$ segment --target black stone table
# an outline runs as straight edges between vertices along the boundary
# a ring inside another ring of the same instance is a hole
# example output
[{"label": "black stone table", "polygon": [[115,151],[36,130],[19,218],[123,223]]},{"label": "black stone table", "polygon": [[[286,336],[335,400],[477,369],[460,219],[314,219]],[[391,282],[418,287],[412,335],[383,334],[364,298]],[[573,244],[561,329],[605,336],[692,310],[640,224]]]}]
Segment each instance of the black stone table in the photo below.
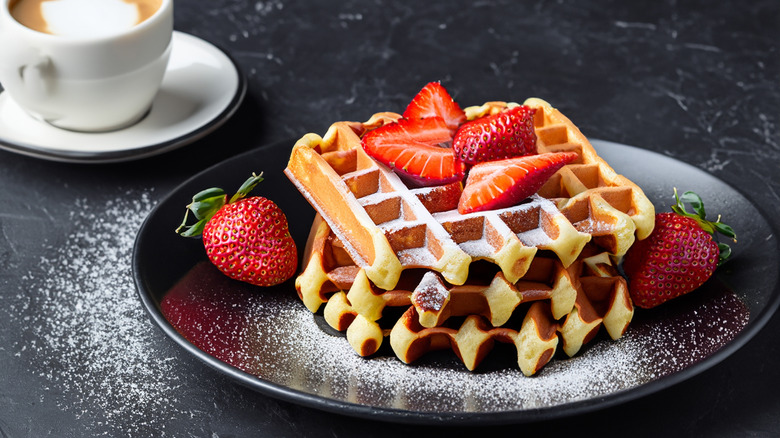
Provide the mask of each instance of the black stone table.
[{"label": "black stone table", "polygon": [[457,429],[382,423],[326,413],[272,399],[236,384],[185,353],[150,323],[135,294],[130,265],[133,240],[145,214],[177,184],[210,165],[239,153],[310,132],[323,133],[333,120],[364,120],[379,109],[401,111],[412,95],[428,81],[441,80],[463,105],[538,96],[553,103],[591,137],[633,145],[667,155],[696,166],[739,189],[780,229],[780,5],[777,1],[713,2],[480,1],[268,1],[191,0],[176,2],[176,28],[214,43],[233,56],[248,81],[248,96],[233,118],[216,132],[184,148],[160,156],[118,164],[70,164],[40,160],[0,150],[0,437],[164,436],[400,436],[462,432],[498,436],[603,432],[609,436],[724,436],[780,436],[780,315],[775,315],[755,338],[721,363],[688,380],[647,397],[580,416],[529,424]]}]

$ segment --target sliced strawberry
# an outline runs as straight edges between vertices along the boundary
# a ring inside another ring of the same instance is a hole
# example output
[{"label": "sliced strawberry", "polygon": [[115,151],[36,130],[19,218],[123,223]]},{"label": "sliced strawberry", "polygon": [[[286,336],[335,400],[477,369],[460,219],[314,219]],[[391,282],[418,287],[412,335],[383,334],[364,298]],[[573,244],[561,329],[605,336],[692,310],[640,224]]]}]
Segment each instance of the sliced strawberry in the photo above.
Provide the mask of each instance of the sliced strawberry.
[{"label": "sliced strawberry", "polygon": [[512,206],[532,195],[556,172],[566,164],[575,160],[579,155],[572,152],[555,152],[511,158],[503,160],[479,163],[470,169],[465,188],[458,203],[458,211],[462,214],[478,211],[497,209]]},{"label": "sliced strawberry", "polygon": [[464,166],[457,161],[448,145],[452,140],[451,133],[443,119],[439,117],[430,117],[422,119],[400,119],[398,122],[383,126],[367,133],[362,140],[362,146],[367,153],[378,161],[388,166],[411,185],[420,186],[442,185],[462,180],[464,173]]},{"label": "sliced strawberry", "polygon": [[414,119],[418,119],[430,117],[442,117],[449,129],[453,132],[462,124],[466,121],[466,116],[464,112],[442,85],[438,82],[431,82],[426,85],[413,99],[407,107],[403,114],[403,118]]},{"label": "sliced strawberry", "polygon": [[467,164],[475,164],[481,162],[498,160],[537,153],[536,138],[533,121],[535,109],[521,105],[493,115],[473,120],[461,126],[455,134],[452,146],[457,158]]}]

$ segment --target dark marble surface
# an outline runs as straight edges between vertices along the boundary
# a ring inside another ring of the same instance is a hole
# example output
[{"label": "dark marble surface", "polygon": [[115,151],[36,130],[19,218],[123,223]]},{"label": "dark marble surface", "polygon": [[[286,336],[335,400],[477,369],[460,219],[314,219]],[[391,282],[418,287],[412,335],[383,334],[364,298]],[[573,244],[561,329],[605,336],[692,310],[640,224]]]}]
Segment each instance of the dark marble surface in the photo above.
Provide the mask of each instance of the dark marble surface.
[{"label": "dark marble surface", "polygon": [[144,215],[166,193],[189,176],[234,154],[308,132],[323,133],[333,120],[365,120],[377,110],[400,110],[426,81],[441,80],[462,105],[539,96],[553,103],[589,136],[634,145],[668,155],[706,170],[741,191],[780,230],[780,119],[780,5],[775,1],[723,2],[664,1],[643,3],[579,1],[373,2],[192,0],[176,4],[176,29],[212,41],[232,55],[249,81],[249,95],[233,119],[213,134],[185,148],[157,157],[122,164],[84,165],[47,162],[0,150],[0,437],[76,436],[389,436],[462,432],[507,436],[530,433],[605,432],[604,436],[622,436],[630,429],[635,436],[777,436],[780,432],[780,315],[775,315],[753,340],[717,366],[668,389],[622,405],[580,416],[532,424],[452,429],[390,424],[344,417],[276,401],[235,384],[188,356],[150,324],[135,297],[130,274],[131,241]]}]

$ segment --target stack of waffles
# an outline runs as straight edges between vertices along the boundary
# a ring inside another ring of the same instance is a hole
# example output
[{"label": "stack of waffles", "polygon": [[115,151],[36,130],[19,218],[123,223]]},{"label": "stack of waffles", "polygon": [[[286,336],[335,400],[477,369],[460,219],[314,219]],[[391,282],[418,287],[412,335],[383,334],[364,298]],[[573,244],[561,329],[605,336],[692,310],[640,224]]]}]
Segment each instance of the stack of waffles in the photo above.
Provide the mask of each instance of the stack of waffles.
[{"label": "stack of waffles", "polygon": [[[346,333],[347,342],[362,356],[372,356],[387,340],[398,358],[409,364],[431,350],[451,349],[471,371],[490,353],[496,341],[516,346],[518,366],[525,375],[533,375],[552,359],[559,347],[569,356],[574,355],[603,328],[614,340],[624,334],[634,313],[624,279],[616,272],[615,263],[637,239],[645,239],[653,229],[654,208],[639,187],[613,170],[596,152],[578,128],[545,101],[533,98],[523,104],[536,109],[534,120],[538,152],[574,151],[580,158],[559,170],[536,194],[517,205],[501,209],[462,214],[456,210],[461,183],[409,189],[394,172],[365,153],[360,138],[369,131],[400,119],[399,113],[378,113],[365,122],[336,122],[323,137],[309,133],[295,144],[285,173],[317,211],[304,254],[303,270],[294,283],[301,299],[312,313],[322,310],[329,325]],[[501,112],[517,103],[492,102],[464,109],[469,120]]]}]

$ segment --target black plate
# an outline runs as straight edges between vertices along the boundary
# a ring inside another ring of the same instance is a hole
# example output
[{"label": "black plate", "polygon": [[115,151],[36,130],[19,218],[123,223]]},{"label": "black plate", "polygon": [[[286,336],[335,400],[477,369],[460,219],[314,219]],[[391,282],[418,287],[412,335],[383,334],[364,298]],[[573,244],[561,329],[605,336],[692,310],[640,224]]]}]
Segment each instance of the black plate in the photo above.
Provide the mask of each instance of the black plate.
[{"label": "black plate", "polygon": [[409,367],[382,349],[376,358],[357,358],[343,337],[326,327],[319,316],[310,314],[297,298],[292,282],[265,290],[229,280],[207,263],[200,240],[179,238],[174,232],[193,193],[215,185],[233,191],[252,172],[263,171],[266,178],[254,193],[274,199],[287,214],[294,239],[302,250],[314,211],[282,173],[293,142],[285,141],[245,153],[212,167],[183,183],[153,210],[140,229],[133,253],[134,278],[140,297],[152,320],[173,340],[208,366],[266,395],[315,408],[355,416],[409,423],[450,424],[482,424],[535,421],[587,412],[638,398],[687,379],[718,363],[747,342],[768,321],[780,301],[777,235],[756,207],[729,185],[694,167],[665,156],[629,146],[594,140],[598,153],[616,169],[640,185],[659,211],[668,211],[673,187],[699,192],[711,212],[720,212],[740,236],[731,260],[700,290],[651,311],[638,310],[627,335],[615,342],[601,335],[573,358],[558,357],[533,378],[523,377],[511,357],[515,352],[496,348],[474,374],[467,371],[450,352],[431,353]]}]

